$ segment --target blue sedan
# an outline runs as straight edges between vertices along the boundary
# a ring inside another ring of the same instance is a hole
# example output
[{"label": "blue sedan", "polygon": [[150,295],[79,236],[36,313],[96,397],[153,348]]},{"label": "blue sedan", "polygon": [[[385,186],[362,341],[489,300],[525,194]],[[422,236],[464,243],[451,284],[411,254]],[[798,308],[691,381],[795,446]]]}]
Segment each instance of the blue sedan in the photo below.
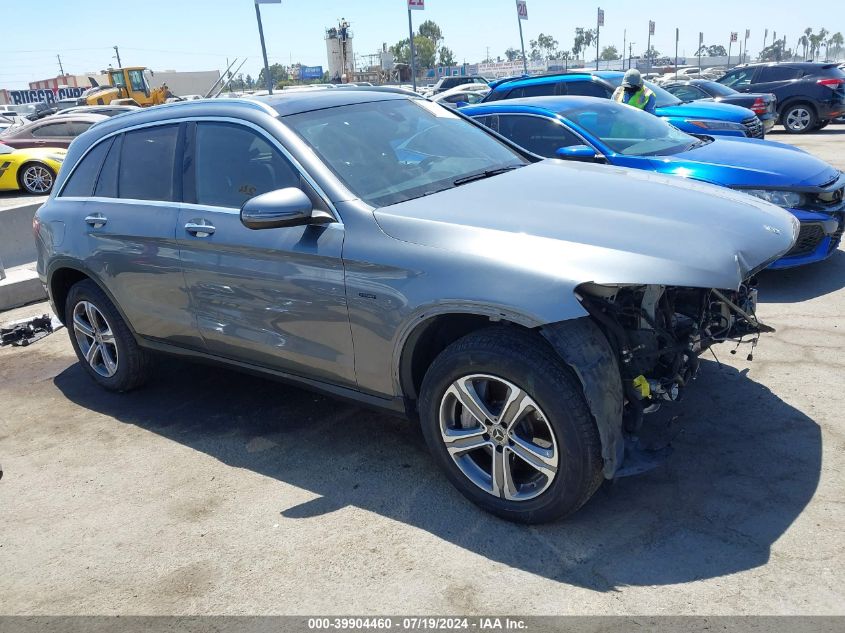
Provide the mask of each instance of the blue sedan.
[{"label": "blue sedan", "polygon": [[779,143],[753,139],[686,134],[661,119],[631,107],[592,97],[538,97],[502,101],[465,107],[460,111],[534,153],[544,157],[596,162],[690,178],[740,190],[783,207],[796,216],[802,226],[794,248],[769,268],[787,268],[824,260],[837,249],[845,226],[845,174],[830,165],[795,147]]},{"label": "blue sedan", "polygon": [[[656,115],[667,120],[681,130],[694,134],[764,138],[763,125],[752,110],[734,105],[701,101],[685,103],[659,86],[646,81],[646,85],[656,94]],[[495,101],[542,96],[583,96],[602,97],[610,99],[615,89],[621,85],[625,73],[614,71],[574,71],[569,73],[546,75],[535,77],[518,77],[492,82],[490,91],[483,102],[490,103]]]}]

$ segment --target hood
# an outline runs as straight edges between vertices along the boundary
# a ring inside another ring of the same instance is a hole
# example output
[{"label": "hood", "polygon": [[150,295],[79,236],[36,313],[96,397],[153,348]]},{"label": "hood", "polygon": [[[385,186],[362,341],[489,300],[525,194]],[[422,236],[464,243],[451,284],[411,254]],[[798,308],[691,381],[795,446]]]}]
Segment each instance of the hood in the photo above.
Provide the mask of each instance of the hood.
[{"label": "hood", "polygon": [[729,104],[704,101],[702,100],[668,106],[656,107],[656,115],[664,117],[702,118],[740,123],[749,118],[756,116],[754,112],[746,108]]},{"label": "hood", "polygon": [[554,160],[546,160],[504,174],[376,210],[375,217],[384,232],[395,239],[491,259],[577,284],[587,282],[610,284],[656,284],[693,287],[736,289],[747,276],[789,251],[797,235],[798,224],[791,214],[767,202],[720,187],[638,170]]},{"label": "hood", "polygon": [[648,159],[657,171],[699,179],[727,186],[793,188],[821,186],[837,178],[840,171],[825,162],[795,147],[775,142],[744,138],[718,137],[708,144],[680,153],[663,157],[652,157]]}]

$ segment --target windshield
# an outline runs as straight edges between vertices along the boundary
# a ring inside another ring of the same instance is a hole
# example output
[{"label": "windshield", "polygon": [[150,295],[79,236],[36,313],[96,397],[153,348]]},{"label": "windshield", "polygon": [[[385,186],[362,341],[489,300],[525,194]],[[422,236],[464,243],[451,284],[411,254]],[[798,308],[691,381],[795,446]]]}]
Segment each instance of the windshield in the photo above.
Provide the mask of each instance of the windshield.
[{"label": "windshield", "polygon": [[527,164],[526,159],[481,129],[461,118],[445,107],[420,99],[397,99],[350,105],[285,116],[283,121],[308,143],[333,172],[361,199],[376,207],[394,204],[460,185],[463,178]]},{"label": "windshield", "polygon": [[714,96],[725,97],[740,94],[734,89],[714,81],[708,81],[703,84],[706,90]]},{"label": "windshield", "polygon": [[560,113],[567,119],[599,139],[616,153],[628,156],[670,155],[686,150],[702,142],[694,137],[682,132],[662,119],[638,109],[624,105],[603,101],[597,104]]},{"label": "windshield", "polygon": [[[644,81],[645,85],[655,93],[656,99],[656,107],[662,107],[678,105],[682,103],[682,101],[661,87],[649,81]],[[623,75],[620,75],[612,77],[601,77],[606,81],[611,84],[614,88],[618,87],[622,84]]]}]

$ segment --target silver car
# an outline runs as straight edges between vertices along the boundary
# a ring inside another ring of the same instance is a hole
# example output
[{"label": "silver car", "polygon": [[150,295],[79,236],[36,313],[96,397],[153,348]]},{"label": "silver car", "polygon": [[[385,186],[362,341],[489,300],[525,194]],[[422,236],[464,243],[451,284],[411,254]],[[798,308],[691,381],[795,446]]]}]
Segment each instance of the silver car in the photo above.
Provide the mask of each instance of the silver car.
[{"label": "silver car", "polygon": [[696,374],[699,354],[717,342],[758,335],[767,328],[754,317],[756,294],[748,279],[792,247],[798,225],[790,214],[759,199],[683,179],[598,165],[539,159],[450,109],[417,97],[362,89],[289,93],[260,100],[208,100],[165,105],[103,121],[72,143],[52,195],[35,216],[39,272],[83,367],[97,384],[114,391],[132,390],[149,378],[156,351],[201,358],[266,374],[419,419],[434,460],[464,496],[500,517],[526,522],[548,521],[574,512],[608,479],[638,470],[643,465],[635,443],[645,410],[674,399]]}]

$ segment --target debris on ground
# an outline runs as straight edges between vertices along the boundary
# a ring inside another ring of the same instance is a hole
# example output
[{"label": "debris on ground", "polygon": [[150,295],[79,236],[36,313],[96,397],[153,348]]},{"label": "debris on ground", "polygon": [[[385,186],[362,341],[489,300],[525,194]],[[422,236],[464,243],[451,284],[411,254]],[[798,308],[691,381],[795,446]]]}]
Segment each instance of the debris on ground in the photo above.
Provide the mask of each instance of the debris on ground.
[{"label": "debris on ground", "polygon": [[60,327],[61,323],[52,315],[46,313],[39,317],[34,317],[15,321],[0,327],[0,346],[8,345],[25,347],[47,336]]}]

